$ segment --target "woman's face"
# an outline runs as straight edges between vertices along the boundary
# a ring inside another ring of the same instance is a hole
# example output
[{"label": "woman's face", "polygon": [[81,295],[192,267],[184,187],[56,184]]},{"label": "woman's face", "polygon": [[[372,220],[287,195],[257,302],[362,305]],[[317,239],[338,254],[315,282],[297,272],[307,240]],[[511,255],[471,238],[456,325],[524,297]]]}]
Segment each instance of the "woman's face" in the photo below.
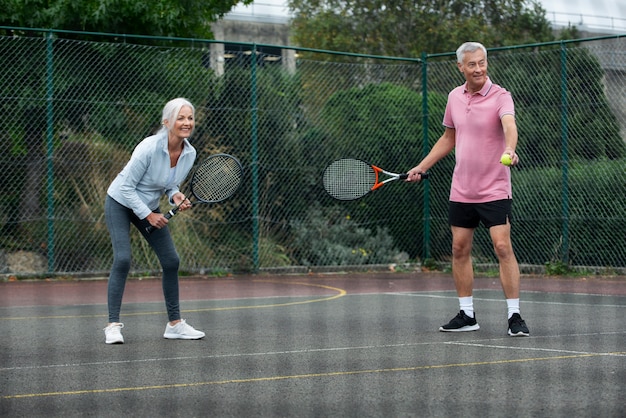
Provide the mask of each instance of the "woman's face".
[{"label": "woman's face", "polygon": [[182,106],[177,117],[173,124],[174,125],[170,125],[168,120],[168,126],[170,129],[170,137],[175,137],[181,139],[190,137],[193,131],[195,122],[193,113],[192,109],[188,106]]}]

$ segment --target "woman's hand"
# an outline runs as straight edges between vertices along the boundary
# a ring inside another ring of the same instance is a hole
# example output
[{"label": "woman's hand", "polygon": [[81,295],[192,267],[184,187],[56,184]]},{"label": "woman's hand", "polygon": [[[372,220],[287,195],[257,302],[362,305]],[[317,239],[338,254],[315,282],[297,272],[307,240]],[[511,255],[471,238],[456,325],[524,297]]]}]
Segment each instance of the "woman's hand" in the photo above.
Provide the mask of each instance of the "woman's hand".
[{"label": "woman's hand", "polygon": [[182,192],[177,192],[179,193],[174,194],[172,198],[173,202],[177,205],[178,205],[179,211],[184,211],[192,207],[191,203]]},{"label": "woman's hand", "polygon": [[146,219],[150,224],[153,228],[160,229],[166,226],[168,222],[168,219],[160,213],[152,212],[146,218]]}]

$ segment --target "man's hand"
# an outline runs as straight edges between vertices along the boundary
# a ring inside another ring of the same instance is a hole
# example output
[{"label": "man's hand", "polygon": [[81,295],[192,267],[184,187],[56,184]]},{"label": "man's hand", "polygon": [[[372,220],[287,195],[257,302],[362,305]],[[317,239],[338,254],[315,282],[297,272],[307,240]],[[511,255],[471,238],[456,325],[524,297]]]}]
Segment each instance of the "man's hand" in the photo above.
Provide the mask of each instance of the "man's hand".
[{"label": "man's hand", "polygon": [[426,172],[427,171],[422,169],[418,166],[417,166],[407,172],[408,176],[406,180],[408,182],[418,182],[422,180],[422,178],[421,174]]}]

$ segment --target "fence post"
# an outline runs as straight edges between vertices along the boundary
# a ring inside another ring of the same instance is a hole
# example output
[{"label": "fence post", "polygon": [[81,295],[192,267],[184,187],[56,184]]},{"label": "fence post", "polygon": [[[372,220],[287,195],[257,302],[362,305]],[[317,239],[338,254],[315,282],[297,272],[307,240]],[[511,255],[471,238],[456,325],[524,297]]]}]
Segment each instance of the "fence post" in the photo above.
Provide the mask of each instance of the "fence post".
[{"label": "fence post", "polygon": [[253,240],[252,257],[253,271],[257,272],[259,269],[259,181],[258,168],[259,164],[258,159],[258,125],[257,92],[257,47],[254,43],[252,47],[250,65],[251,63],[251,142],[251,157],[252,187],[252,205],[253,209],[252,218],[253,223],[252,240]]},{"label": "fence post", "polygon": [[55,268],[55,242],[54,221],[55,217],[54,196],[54,164],[53,160],[54,148],[54,113],[53,108],[54,86],[54,72],[53,63],[54,59],[53,48],[53,33],[49,30],[46,37],[47,59],[47,100],[47,191],[47,235],[48,273],[53,273]]},{"label": "fence post", "polygon": [[[427,86],[428,80],[427,56],[426,52],[422,52],[422,107],[423,129],[423,139],[422,143],[423,149],[423,157],[429,152],[429,122],[428,91]],[[430,258],[430,186],[428,181],[426,181],[423,190],[423,243],[422,258],[426,259]]]},{"label": "fence post", "polygon": [[565,42],[561,42],[561,110],[561,125],[562,155],[562,186],[561,190],[562,202],[562,253],[561,258],[564,263],[569,263],[569,192],[568,167],[569,163],[568,148],[568,103],[567,90],[568,86],[567,77],[567,50]]}]

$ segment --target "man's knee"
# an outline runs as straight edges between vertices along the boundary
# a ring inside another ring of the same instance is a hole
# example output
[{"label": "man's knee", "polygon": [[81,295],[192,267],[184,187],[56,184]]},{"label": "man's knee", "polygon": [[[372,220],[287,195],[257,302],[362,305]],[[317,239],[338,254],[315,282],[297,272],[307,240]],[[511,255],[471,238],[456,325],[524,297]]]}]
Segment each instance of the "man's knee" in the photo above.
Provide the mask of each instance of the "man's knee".
[{"label": "man's knee", "polygon": [[493,245],[496,256],[501,260],[505,260],[510,258],[514,256],[513,249],[510,240],[501,240],[497,241],[494,241]]}]

